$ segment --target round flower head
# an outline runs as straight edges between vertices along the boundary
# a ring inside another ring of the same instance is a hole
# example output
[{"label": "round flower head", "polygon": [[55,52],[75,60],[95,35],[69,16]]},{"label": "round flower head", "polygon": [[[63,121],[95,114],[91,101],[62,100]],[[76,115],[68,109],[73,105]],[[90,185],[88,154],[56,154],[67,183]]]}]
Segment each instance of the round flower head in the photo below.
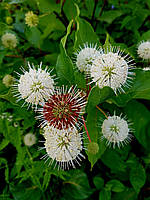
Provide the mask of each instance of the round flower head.
[{"label": "round flower head", "polygon": [[14,85],[14,86],[18,93],[19,90],[19,94],[15,95],[16,96],[18,97],[18,100],[24,99],[25,101],[25,103],[29,103],[29,105],[36,105],[36,108],[39,103],[43,103],[45,100],[49,99],[49,94],[51,94],[54,90],[54,81],[47,70],[48,69],[42,70],[41,65],[42,67],[42,63],[41,63],[39,68],[36,70],[33,64],[32,68],[28,62],[29,70],[27,71],[26,72],[23,68],[23,73],[25,74],[20,75],[19,73],[20,78],[18,81],[18,83]]},{"label": "round flower head", "polygon": [[74,168],[75,168],[75,164],[76,162],[79,166],[79,161],[81,161],[81,157],[85,158],[84,157],[81,152],[83,148],[82,141],[82,136],[80,132],[79,134],[76,128],[63,129],[61,130],[48,126],[44,128],[44,131],[45,143],[44,143],[47,154],[48,155],[44,156],[45,158],[48,157],[52,158],[52,162],[55,160],[62,169],[69,169],[70,165],[71,166]]},{"label": "round flower head", "polygon": [[31,11],[29,11],[29,12],[25,14],[25,23],[30,27],[34,27],[38,25],[39,21],[38,16]]},{"label": "round flower head", "polygon": [[76,57],[76,65],[80,71],[85,73],[86,74],[88,73],[94,60],[100,55],[100,52],[98,50],[96,45],[94,46],[95,45],[90,45],[90,46],[89,48],[87,44],[84,44],[84,48],[79,47],[81,48],[76,52],[78,53],[75,53]]},{"label": "round flower head", "polygon": [[18,43],[16,36],[14,34],[10,33],[7,33],[3,35],[1,39],[2,43],[3,44],[5,48],[12,49],[16,47],[17,45],[17,41]]},{"label": "round flower head", "polygon": [[84,108],[86,103],[85,96],[82,92],[82,91],[77,90],[76,88],[72,86],[70,89],[64,88],[64,85],[62,88],[58,89],[56,89],[54,93],[51,95],[50,95],[48,100],[39,110],[39,112],[42,114],[37,117],[40,119],[42,119],[42,124],[41,122],[42,127],[48,124],[51,126],[58,128],[56,129],[61,129],[65,128],[74,127],[77,125],[79,127],[81,123],[81,118],[80,114],[82,113],[82,109]]},{"label": "round flower head", "polygon": [[144,67],[143,70],[146,71],[150,71],[150,67]]},{"label": "round flower head", "polygon": [[147,60],[150,59],[150,42],[148,41],[144,42],[142,42],[138,47],[138,48],[137,52],[139,56],[140,57]]},{"label": "round flower head", "polygon": [[14,77],[8,74],[6,75],[5,75],[2,81],[5,86],[8,87],[12,86],[14,82]]},{"label": "round flower head", "polygon": [[29,133],[25,135],[24,138],[24,142],[26,146],[31,146],[35,144],[36,142],[36,138],[34,134],[30,133]]},{"label": "round flower head", "polygon": [[105,144],[110,145],[112,142],[114,148],[117,143],[118,147],[120,147],[120,145],[126,144],[129,142],[130,142],[132,135],[128,133],[130,132],[129,126],[126,120],[118,116],[113,115],[115,116],[110,116],[106,119],[103,121],[102,128],[102,135],[103,133],[102,139],[106,139],[107,141],[107,143]]},{"label": "round flower head", "polygon": [[108,53],[103,53],[94,60],[92,66],[91,65],[90,75],[92,78],[92,82],[95,82],[98,86],[99,88],[103,88],[104,86],[108,86],[112,88],[116,94],[117,91],[124,91],[122,87],[122,86],[126,86],[129,87],[130,79],[132,79],[133,73],[128,71],[131,69],[132,69],[132,65],[129,65],[129,64],[132,60],[128,57],[128,53],[126,56],[122,56],[123,52],[119,51],[119,49],[118,48],[116,52],[112,52],[115,50],[112,48],[109,49],[111,50],[106,52]]}]

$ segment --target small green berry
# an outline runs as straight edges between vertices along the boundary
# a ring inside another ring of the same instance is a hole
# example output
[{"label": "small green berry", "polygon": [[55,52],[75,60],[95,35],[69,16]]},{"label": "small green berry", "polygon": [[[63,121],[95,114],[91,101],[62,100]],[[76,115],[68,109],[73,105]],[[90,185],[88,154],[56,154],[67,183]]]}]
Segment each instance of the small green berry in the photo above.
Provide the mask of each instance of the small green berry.
[{"label": "small green berry", "polygon": [[3,83],[6,87],[10,87],[13,83],[14,81],[14,77],[8,74],[6,75],[5,75],[2,81]]},{"label": "small green berry", "polygon": [[12,24],[13,20],[13,18],[9,16],[6,17],[6,23],[9,24],[7,25]]},{"label": "small green berry", "polygon": [[89,143],[87,148],[89,153],[91,154],[95,154],[98,153],[99,149],[99,148],[98,144],[94,142],[91,142]]}]

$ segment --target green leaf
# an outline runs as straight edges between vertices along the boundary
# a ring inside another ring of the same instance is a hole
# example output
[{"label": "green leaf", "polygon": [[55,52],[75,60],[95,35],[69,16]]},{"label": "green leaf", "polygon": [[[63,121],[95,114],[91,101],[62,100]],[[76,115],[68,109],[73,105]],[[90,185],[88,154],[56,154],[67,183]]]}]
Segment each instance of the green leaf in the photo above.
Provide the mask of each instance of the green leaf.
[{"label": "green leaf", "polygon": [[5,166],[5,179],[8,184],[9,182],[9,170],[7,162],[8,161],[4,158],[0,157],[0,167],[3,163]]},{"label": "green leaf", "polygon": [[55,0],[49,0],[51,1],[47,0],[36,0],[39,10],[44,13],[46,12],[51,13],[55,11],[59,13],[60,13],[61,9],[61,4],[57,4]]},{"label": "green leaf", "polygon": [[108,11],[104,11],[102,17],[101,15],[98,19],[101,21],[104,21],[110,24],[118,17],[119,17],[124,13],[120,10],[110,10]]},{"label": "green leaf", "polygon": [[91,25],[85,20],[78,17],[76,18],[77,26],[77,30],[75,34],[75,39],[74,48],[78,48],[81,44],[82,47],[84,43],[92,44],[96,44],[96,42],[99,46],[99,39],[95,32],[94,31]]},{"label": "green leaf", "polygon": [[8,140],[4,138],[1,143],[0,146],[0,151],[6,147],[9,143],[9,141]]},{"label": "green leaf", "polygon": [[65,14],[69,21],[73,19],[75,20],[76,15],[77,17],[78,12],[77,11],[77,7],[78,7],[76,3],[75,5],[73,0],[66,0],[64,6],[63,5],[63,9],[65,13]]},{"label": "green leaf", "polygon": [[45,191],[47,188],[49,184],[51,178],[51,174],[47,168],[44,175],[43,182],[42,189]]},{"label": "green leaf", "polygon": [[146,175],[145,170],[141,164],[139,162],[136,167],[131,168],[130,173],[130,181],[133,187],[137,193],[139,193],[141,188],[144,186],[146,179]]},{"label": "green leaf", "polygon": [[149,124],[150,122],[150,113],[148,109],[142,104],[136,101],[137,100],[133,100],[129,102],[124,109],[126,114],[127,114],[128,119],[133,123],[134,134],[136,138],[143,146],[149,150],[150,130]]},{"label": "green leaf", "polygon": [[[42,33],[41,38],[42,40],[46,38],[52,34],[52,32],[56,32],[56,31],[64,33],[65,29],[65,27],[56,16],[55,14],[51,13],[52,14],[40,16],[39,22],[39,26],[40,26],[42,30],[43,28],[43,35]],[[51,22],[47,24],[47,21]]]},{"label": "green leaf", "polygon": [[65,185],[64,189],[65,197],[67,196],[67,199],[75,199],[79,200],[82,199],[86,199],[93,193],[93,189],[90,188],[87,176],[86,174],[78,170],[74,172],[74,173],[71,177],[71,178],[64,182],[64,187]]},{"label": "green leaf", "polygon": [[135,69],[136,75],[135,80],[133,80],[133,84],[132,86],[126,93],[120,94],[117,96],[113,96],[112,100],[111,98],[110,100],[118,106],[122,106],[121,107],[125,106],[127,102],[128,102],[132,99],[145,99],[150,100],[150,71],[145,71],[137,69],[136,71]]},{"label": "green leaf", "polygon": [[87,113],[88,113],[87,118],[87,127],[91,140],[99,144],[99,151],[98,153],[94,155],[87,152],[89,161],[91,162],[91,167],[93,167],[93,166],[96,162],[102,155],[104,152],[106,148],[104,142],[101,142],[99,137],[97,125],[97,119],[99,111],[98,110],[95,106],[103,102],[112,95],[112,91],[111,88],[107,87],[105,87],[102,89],[101,89],[97,87],[93,87],[90,93],[88,98]]},{"label": "green leaf", "polygon": [[118,152],[115,152],[115,150],[109,149],[107,149],[102,156],[101,159],[104,164],[112,170],[116,172],[116,171],[120,171],[124,172],[126,170],[126,166],[125,162],[121,159],[121,157]]},{"label": "green leaf", "polygon": [[65,47],[68,35],[70,34],[71,28],[73,21],[71,20],[68,26],[67,30],[67,34],[61,39],[60,48],[60,55],[59,55],[57,60],[56,67],[57,74],[61,82],[61,83],[65,85],[65,84],[72,85],[74,82],[74,75],[73,64],[70,58],[67,54]]},{"label": "green leaf", "polygon": [[98,190],[102,189],[104,185],[104,181],[103,178],[99,177],[100,176],[95,176],[93,180],[94,184],[95,185],[97,190]]},{"label": "green leaf", "polygon": [[120,192],[113,195],[113,200],[137,200],[137,195],[135,191],[133,191],[135,190],[131,188],[127,188],[122,192]]},{"label": "green leaf", "polygon": [[100,191],[99,196],[99,200],[111,200],[111,191],[104,189]]},{"label": "green leaf", "polygon": [[77,71],[74,72],[75,82],[74,83],[76,84],[78,88],[82,89],[86,89],[86,80],[84,76],[84,75]]},{"label": "green leaf", "polygon": [[109,87],[105,87],[102,89],[101,90],[98,86],[94,86],[91,90],[89,95],[88,98],[88,109],[95,107],[97,107],[95,106],[103,102],[111,96],[113,95],[113,90]]},{"label": "green leaf", "polygon": [[144,32],[141,37],[141,42],[143,40],[148,41],[146,40],[150,40],[150,30],[145,32]]},{"label": "green leaf", "polygon": [[19,199],[23,200],[32,199],[40,200],[42,198],[42,194],[41,190],[40,190],[36,187],[33,185],[34,186],[29,186],[29,185],[25,183],[20,183],[22,184],[15,185],[11,184],[10,187],[10,192],[11,192],[14,199],[15,200],[21,200]]},{"label": "green leaf", "polygon": [[107,181],[107,184],[105,185],[107,189],[108,187],[111,191],[116,192],[123,192],[125,190],[125,186],[118,180],[114,180],[116,179],[112,180],[111,179],[108,183]]},{"label": "green leaf", "polygon": [[41,36],[41,33],[38,28],[34,27],[30,27],[32,28],[27,28],[26,32],[25,33],[27,40],[33,45],[38,48],[40,48],[40,45],[42,41],[40,40]]},{"label": "green leaf", "polygon": [[25,158],[26,152],[24,147],[21,148],[20,147],[17,153],[16,160],[16,164],[15,162],[17,173],[19,174],[21,169],[24,164],[24,160]]},{"label": "green leaf", "polygon": [[16,98],[13,96],[12,89],[10,89],[7,94],[3,94],[3,96],[1,93],[0,98],[4,99],[8,101],[14,105],[15,105],[19,106],[18,105],[16,102]]}]

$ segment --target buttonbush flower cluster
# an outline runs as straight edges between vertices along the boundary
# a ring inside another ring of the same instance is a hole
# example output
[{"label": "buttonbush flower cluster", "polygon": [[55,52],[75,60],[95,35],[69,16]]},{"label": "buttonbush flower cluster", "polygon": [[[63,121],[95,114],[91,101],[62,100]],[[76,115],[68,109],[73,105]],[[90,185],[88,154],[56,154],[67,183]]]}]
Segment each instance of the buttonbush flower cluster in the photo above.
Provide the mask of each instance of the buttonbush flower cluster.
[{"label": "buttonbush flower cluster", "polygon": [[5,33],[2,37],[1,39],[2,43],[3,44],[5,48],[12,49],[14,49],[17,45],[18,41],[15,35],[16,34],[9,33]]},{"label": "buttonbush flower cluster", "polygon": [[[22,72],[21,74],[17,73],[19,77],[14,85],[15,96],[19,99],[17,101],[24,100],[23,106],[26,103],[34,109],[37,114],[37,119],[41,121],[40,125],[43,130],[45,140],[43,149],[46,149],[46,154],[42,158],[47,160],[51,159],[50,163],[56,162],[59,168],[64,169],[68,169],[71,167],[75,168],[77,163],[79,166],[81,159],[85,158],[84,154],[85,146],[83,140],[83,136],[84,132],[81,131],[84,125],[89,141],[87,151],[91,154],[97,154],[99,150],[99,145],[91,140],[83,115],[87,102],[88,92],[86,95],[84,91],[78,89],[76,85],[72,85],[71,87],[63,86],[58,87],[55,81],[55,76],[52,76],[48,68],[43,69],[41,62],[37,69],[37,67],[28,63],[28,69],[21,68]],[[113,47],[104,48],[97,45],[92,45],[84,44],[83,49],[77,50],[75,63],[79,71],[85,74],[85,78],[91,81],[87,84],[92,86],[96,85],[101,89],[106,86],[111,87],[117,96],[117,91],[121,92],[125,92],[124,88],[129,87],[134,77],[132,60],[128,54],[126,55],[119,48]],[[104,113],[106,118],[103,122],[100,128],[101,132],[100,139],[106,141],[106,145],[118,146],[119,148],[131,141],[132,138],[130,124],[126,119],[116,115],[107,117]],[[31,134],[27,134],[24,138],[25,144],[29,146],[33,145],[36,142]]]},{"label": "buttonbush flower cluster", "polygon": [[149,60],[150,58],[150,41],[146,41],[145,43],[144,41],[139,44],[137,52],[140,58],[142,58],[146,60]]},{"label": "buttonbush flower cluster", "polygon": [[128,54],[124,56],[124,52],[119,49],[120,48],[114,47],[102,48],[96,49],[96,45],[90,45],[90,47],[86,46],[85,44],[84,48],[77,52],[76,64],[78,68],[81,72],[84,71],[92,81],[90,82],[94,83],[100,88],[107,86],[111,87],[113,89],[116,94],[117,90],[120,92],[124,92],[124,88],[127,87],[129,88],[133,78],[134,73],[132,72],[133,66],[134,65],[133,60]]},{"label": "buttonbush flower cluster", "polygon": [[37,15],[32,12],[34,11],[29,11],[29,12],[25,14],[25,23],[30,27],[34,27],[38,25],[39,21],[38,16]]},{"label": "buttonbush flower cluster", "polygon": [[[37,68],[33,65],[31,66],[28,62],[28,70],[21,68],[22,74],[17,73],[19,77],[14,85],[14,92],[19,101],[24,100],[23,106],[26,102],[29,108],[30,104],[33,109],[40,114],[36,117],[41,120],[41,126],[44,131],[45,142],[44,143],[47,154],[43,157],[50,157],[52,160],[57,162],[62,169],[69,169],[70,166],[75,167],[74,161],[77,165],[84,157],[82,154],[82,150],[84,149],[82,140],[82,133],[78,131],[81,129],[82,125],[81,115],[86,104],[86,98],[85,94],[74,86],[72,86],[69,88],[64,86],[60,87],[55,87],[55,80],[47,68],[43,70],[42,67],[42,62]],[[24,137],[24,141],[27,146],[31,146],[33,141],[28,141],[34,137],[31,138],[29,134]]]}]

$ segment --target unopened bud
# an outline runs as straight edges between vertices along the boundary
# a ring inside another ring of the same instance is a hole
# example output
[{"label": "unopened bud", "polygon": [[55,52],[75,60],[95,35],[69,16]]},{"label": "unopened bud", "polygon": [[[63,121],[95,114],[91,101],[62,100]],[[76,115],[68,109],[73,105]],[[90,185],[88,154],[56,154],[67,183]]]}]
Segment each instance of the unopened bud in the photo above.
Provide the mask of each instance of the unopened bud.
[{"label": "unopened bud", "polygon": [[91,154],[95,154],[98,153],[99,149],[99,148],[98,144],[94,142],[91,142],[89,143],[87,148],[89,153]]}]

